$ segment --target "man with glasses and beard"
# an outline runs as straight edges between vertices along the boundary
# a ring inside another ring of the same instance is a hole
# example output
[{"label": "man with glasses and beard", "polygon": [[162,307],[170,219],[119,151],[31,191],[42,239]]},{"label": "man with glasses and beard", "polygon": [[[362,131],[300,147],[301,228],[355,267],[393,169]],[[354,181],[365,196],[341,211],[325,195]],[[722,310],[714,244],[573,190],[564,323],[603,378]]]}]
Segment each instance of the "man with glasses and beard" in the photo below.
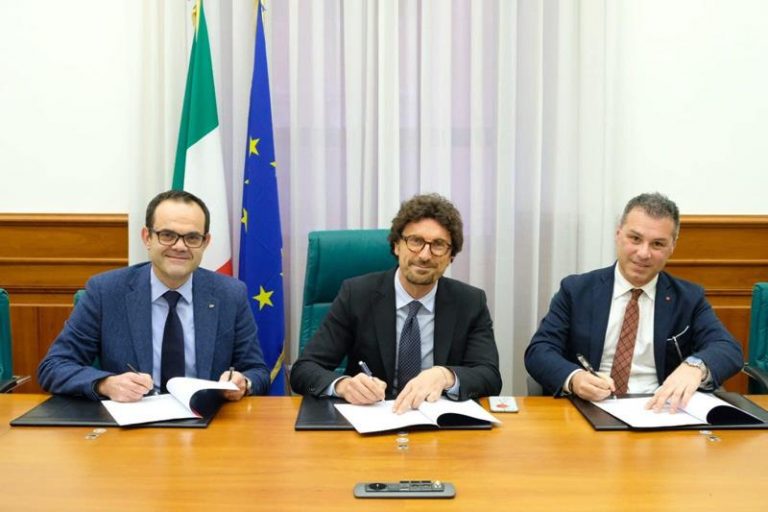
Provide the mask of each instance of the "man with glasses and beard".
[{"label": "man with glasses and beard", "polygon": [[[38,380],[43,388],[53,393],[87,397],[96,400],[106,398],[123,402],[139,401],[144,395],[158,390],[164,392],[168,379],[183,376],[214,380],[230,380],[238,387],[238,391],[226,391],[225,396],[230,400],[237,400],[248,394],[265,394],[271,379],[257,338],[255,322],[249,304],[245,285],[234,278],[199,268],[203,254],[211,240],[209,211],[201,199],[185,191],[171,190],[157,195],[148,205],[141,237],[151,261],[93,276],[86,284],[86,291],[38,368]],[[98,360],[98,368],[92,365]]]},{"label": "man with glasses and beard", "polygon": [[[386,398],[395,399],[394,410],[399,413],[418,407],[424,401],[436,401],[442,396],[458,400],[498,394],[502,387],[492,323],[484,291],[442,275],[462,248],[463,240],[461,215],[451,202],[436,194],[416,196],[403,203],[392,224],[388,238],[392,252],[398,258],[398,266],[388,271],[372,273],[346,280],[333,303],[328,315],[293,366],[291,373],[291,385],[296,392],[320,397],[337,396],[353,404],[371,404]],[[347,356],[346,375],[340,376],[333,371]]]}]

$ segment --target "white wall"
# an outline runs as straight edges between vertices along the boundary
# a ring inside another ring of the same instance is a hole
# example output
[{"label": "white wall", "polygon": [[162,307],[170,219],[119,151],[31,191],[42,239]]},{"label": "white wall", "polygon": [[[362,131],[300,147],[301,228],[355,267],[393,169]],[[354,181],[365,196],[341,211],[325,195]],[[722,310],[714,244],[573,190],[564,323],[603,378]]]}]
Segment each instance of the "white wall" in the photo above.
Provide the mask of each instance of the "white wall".
[{"label": "white wall", "polygon": [[661,190],[677,202],[684,214],[766,214],[768,210],[764,192],[768,183],[768,153],[765,149],[768,130],[768,31],[764,28],[768,15],[768,3],[761,0],[714,1],[690,0],[609,2],[610,18],[616,30],[608,36],[609,72],[616,71],[611,80],[613,114],[608,123],[614,128],[611,167],[616,172],[615,189],[619,204],[640,191]]},{"label": "white wall", "polygon": [[0,167],[3,185],[0,189],[0,210],[6,212],[127,212],[132,198],[125,190],[133,181],[140,165],[140,148],[136,145],[139,105],[140,28],[138,18],[128,2],[102,2],[97,0],[71,2],[33,1],[24,2],[4,1],[0,4],[0,18],[4,21],[0,39]]}]

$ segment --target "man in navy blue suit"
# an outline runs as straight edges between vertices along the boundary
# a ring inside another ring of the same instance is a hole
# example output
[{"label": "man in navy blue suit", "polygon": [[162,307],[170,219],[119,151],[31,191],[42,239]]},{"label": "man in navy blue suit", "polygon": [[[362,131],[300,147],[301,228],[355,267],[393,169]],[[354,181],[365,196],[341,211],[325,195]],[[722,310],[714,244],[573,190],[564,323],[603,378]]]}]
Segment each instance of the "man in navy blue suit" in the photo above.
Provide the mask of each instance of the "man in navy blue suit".
[{"label": "man in navy blue suit", "polygon": [[[661,194],[640,194],[627,203],[615,236],[617,262],[610,267],[564,278],[525,354],[525,365],[530,375],[551,394],[574,394],[587,400],[602,400],[617,390],[619,360],[624,360],[629,370],[628,379],[623,379],[618,393],[654,393],[647,406],[659,411],[667,401],[672,410],[683,407],[697,389],[713,389],[740,370],[744,361],[741,347],[726,330],[713,311],[700,286],[671,276],[662,270],[675,247],[679,232],[679,212],[675,203]],[[625,314],[631,302],[636,302],[632,322],[625,322]],[[588,372],[577,360],[581,354],[598,374]],[[621,338],[630,338],[635,345],[622,343]]]},{"label": "man in navy blue suit", "polygon": [[[38,379],[43,388],[54,393],[88,397],[95,400],[106,397],[116,401],[136,401],[155,388],[163,388],[168,377],[182,376],[233,381],[239,390],[225,392],[228,399],[237,400],[248,394],[264,394],[270,385],[269,372],[264,362],[245,285],[236,279],[199,268],[203,253],[211,241],[209,211],[201,199],[185,191],[172,190],[159,194],[148,205],[141,237],[148,251],[150,262],[107,272],[91,278],[86,285],[86,292],[38,368]],[[171,356],[164,338],[175,345]],[[92,366],[98,357],[99,368]],[[167,365],[173,358],[174,366]]]}]

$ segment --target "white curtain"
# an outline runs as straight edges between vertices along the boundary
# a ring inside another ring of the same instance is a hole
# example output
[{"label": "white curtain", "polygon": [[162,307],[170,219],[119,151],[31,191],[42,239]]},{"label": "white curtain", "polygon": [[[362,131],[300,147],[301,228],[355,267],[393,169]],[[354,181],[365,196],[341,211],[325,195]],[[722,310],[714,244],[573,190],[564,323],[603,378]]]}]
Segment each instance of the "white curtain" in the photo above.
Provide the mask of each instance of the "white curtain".
[{"label": "white curtain", "polygon": [[[522,354],[562,276],[609,261],[612,250],[604,228],[615,206],[606,193],[606,110],[609,106],[605,19],[611,12],[603,1],[411,0],[273,0],[267,3],[266,21],[280,201],[284,241],[284,275],[287,292],[287,340],[295,359],[308,231],[323,229],[387,227],[402,201],[417,193],[437,192],[451,199],[463,213],[466,245],[449,270],[451,276],[485,289],[494,320],[506,393],[525,393]],[[253,50],[255,2],[205,1],[215,68],[226,168],[231,169],[232,229],[236,255],[245,131]],[[153,127],[144,135],[151,165],[170,175],[186,67],[185,44],[189,37],[189,9],[146,0],[143,5],[148,31],[146,114]],[[138,196],[148,198],[159,189],[155,180]]]}]

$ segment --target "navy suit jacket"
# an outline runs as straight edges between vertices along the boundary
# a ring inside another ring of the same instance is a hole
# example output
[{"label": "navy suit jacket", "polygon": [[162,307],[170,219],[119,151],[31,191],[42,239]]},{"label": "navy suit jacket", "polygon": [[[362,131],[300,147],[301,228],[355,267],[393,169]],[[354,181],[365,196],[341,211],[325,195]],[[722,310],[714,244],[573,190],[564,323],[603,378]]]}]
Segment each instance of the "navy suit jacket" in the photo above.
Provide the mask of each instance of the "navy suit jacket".
[{"label": "navy suit jacket", "polygon": [[[94,389],[96,381],[112,375],[126,372],[128,363],[139,371],[152,375],[153,364],[152,355],[150,264],[145,263],[93,276],[86,284],[86,291],[38,368],[38,380],[43,388],[53,393],[88,397],[95,400],[100,398]],[[197,378],[218,380],[221,374],[233,366],[252,381],[252,394],[264,394],[269,388],[269,373],[257,338],[255,322],[248,303],[246,286],[238,280],[198,268],[193,277],[193,301]],[[101,369],[91,366],[98,356]]]},{"label": "navy suit jacket", "polygon": [[[583,274],[566,277],[551,302],[550,309],[531,341],[525,353],[526,370],[548,393],[559,394],[568,375],[581,367],[577,364],[576,353],[582,353],[594,368],[600,367],[614,286],[614,266]],[[662,383],[682,362],[671,338],[689,328],[678,340],[683,359],[692,354],[702,359],[710,370],[715,387],[739,371],[743,364],[743,354],[740,346],[719,321],[707,300],[701,287],[661,272],[657,282],[654,312],[654,356],[658,383]]]},{"label": "navy suit jacket", "polygon": [[[387,397],[393,399],[393,385],[397,344],[394,278],[396,269],[352,278],[344,281],[328,315],[293,366],[291,373],[291,386],[297,393],[321,396],[338,375],[333,371],[347,355],[348,361],[346,375],[354,375],[360,372],[358,361],[365,360],[374,375],[387,383]],[[492,322],[483,290],[443,276],[440,280],[435,299],[434,364],[451,368],[458,377],[460,383],[459,400],[498,394],[502,386]]]}]

